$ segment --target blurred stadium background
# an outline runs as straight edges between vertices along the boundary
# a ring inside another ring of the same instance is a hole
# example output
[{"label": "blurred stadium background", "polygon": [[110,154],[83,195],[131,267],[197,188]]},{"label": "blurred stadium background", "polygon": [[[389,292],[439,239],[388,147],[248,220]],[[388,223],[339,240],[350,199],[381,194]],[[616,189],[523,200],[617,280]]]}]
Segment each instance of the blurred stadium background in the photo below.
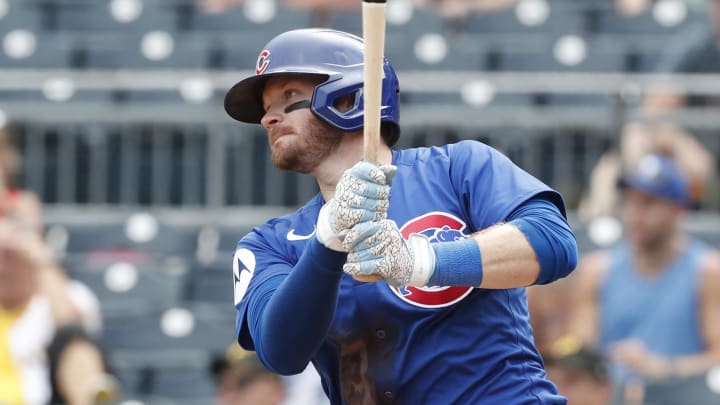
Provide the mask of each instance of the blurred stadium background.
[{"label": "blurred stadium background", "polygon": [[[206,368],[212,353],[222,352],[234,337],[234,309],[232,305],[231,258],[237,240],[253,226],[274,215],[290,211],[318,191],[311,178],[279,172],[271,166],[263,130],[231,121],[221,106],[225,91],[253,68],[258,51],[272,36],[289,29],[322,24],[360,34],[361,20],[357,11],[332,11],[321,14],[276,0],[248,0],[218,13],[209,13],[195,0],[0,0],[0,126],[8,125],[22,154],[22,184],[43,200],[48,238],[70,275],[88,284],[101,299],[105,328],[103,342],[123,386],[123,398],[152,403],[211,403],[214,389]],[[620,129],[630,120],[646,118],[640,106],[645,90],[659,79],[696,94],[720,95],[720,77],[712,75],[668,76],[651,73],[678,32],[709,21],[702,1],[658,0],[636,16],[622,16],[610,0],[522,0],[495,12],[472,11],[461,17],[448,17],[431,8],[416,7],[411,0],[390,0],[386,53],[400,75],[402,94],[402,134],[399,146],[434,145],[472,137],[499,148],[524,168],[562,192],[572,210],[572,221],[583,253],[614,238],[617,227],[606,222],[594,227],[574,214],[595,164],[603,153],[618,146]],[[695,135],[716,157],[720,151],[720,116],[716,110],[684,108],[667,117]],[[718,185],[712,182],[686,226],[718,247],[720,240]]]}]

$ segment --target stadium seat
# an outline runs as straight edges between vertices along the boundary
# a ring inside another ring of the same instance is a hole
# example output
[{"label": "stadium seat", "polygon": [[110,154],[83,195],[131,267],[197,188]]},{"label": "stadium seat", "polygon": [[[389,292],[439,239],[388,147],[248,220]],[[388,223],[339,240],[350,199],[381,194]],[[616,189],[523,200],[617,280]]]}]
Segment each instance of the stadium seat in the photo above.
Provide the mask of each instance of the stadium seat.
[{"label": "stadium seat", "polygon": [[[178,405],[178,397],[167,393],[165,381],[176,378],[176,374],[192,374],[199,378],[197,382],[185,381],[182,390],[195,388],[199,390],[207,390],[210,377],[207,373],[208,367],[212,359],[211,352],[200,349],[145,348],[134,350],[115,349],[109,353],[109,360],[113,372],[118,378],[122,387],[122,399],[138,399],[144,403]],[[199,405],[198,398],[200,392],[197,396],[190,394],[189,398]],[[159,386],[163,395],[156,395]],[[206,397],[207,391],[202,395]],[[207,395],[208,399],[213,395]]]},{"label": "stadium seat", "polygon": [[261,52],[264,45],[272,38],[262,31],[260,32],[248,32],[242,34],[243,40],[238,42],[236,35],[230,34],[226,35],[215,42],[220,59],[214,62],[212,67],[223,69],[238,69],[251,70],[255,68],[259,53]]},{"label": "stadium seat", "polygon": [[[591,41],[585,41],[585,57],[576,64],[568,65],[559,62],[554,53],[555,42],[549,43],[535,42],[526,44],[513,47],[507,47],[501,51],[499,66],[500,70],[525,72],[530,71],[570,71],[593,72],[620,72],[624,70],[625,62],[625,56],[623,52],[609,47],[602,46]],[[559,42],[562,38],[556,38]]]},{"label": "stadium seat", "polygon": [[449,28],[449,22],[444,18],[434,11],[420,8],[413,8],[410,20],[404,24],[395,24],[388,21],[386,30],[389,35],[398,34],[403,34],[415,37],[428,32],[448,32]]},{"label": "stadium seat", "polygon": [[203,306],[194,304],[191,306],[169,307],[147,307],[145,311],[141,313],[116,314],[112,316],[105,316],[105,324],[102,343],[111,350],[135,350],[172,349],[181,350],[192,349],[216,352],[224,351],[229,343],[234,340],[235,322],[235,312],[231,304],[227,304],[227,309],[222,311],[216,306]]},{"label": "stadium seat", "polygon": [[[62,69],[70,67],[72,43],[65,38],[59,37],[41,32],[34,31],[35,39],[35,49],[29,56],[17,59],[11,57],[0,47],[0,68],[17,69],[15,68],[46,69],[50,68],[57,69]],[[0,21],[0,36],[3,38],[8,31],[4,30],[6,18]]]},{"label": "stadium seat", "polygon": [[143,35],[149,31],[123,35],[96,35],[92,37],[77,38],[74,45],[76,54],[75,63],[77,68],[100,69],[203,69],[208,67],[209,53],[209,47],[202,37],[185,34],[172,35],[172,49],[166,57],[154,60],[148,58],[143,54],[141,47]]},{"label": "stadium seat", "polygon": [[[483,70],[486,65],[486,47],[479,36],[468,36],[448,37],[438,33],[428,33],[444,42],[445,52],[444,56],[438,56],[439,60],[429,61],[419,59],[418,51],[422,51],[417,43],[422,43],[423,38],[429,38],[425,34],[418,36],[413,36],[402,34],[388,34],[386,38],[385,54],[398,72],[412,69],[449,70]],[[427,48],[435,49],[434,45]]]},{"label": "stadium seat", "polygon": [[179,255],[192,258],[197,248],[198,233],[201,225],[185,222],[179,223],[166,215],[159,217],[143,213],[132,215],[128,213],[97,218],[93,215],[91,221],[75,218],[64,220],[49,220],[47,228],[60,227],[67,233],[67,239],[61,249],[70,254],[97,254],[106,253],[109,258],[115,253],[120,257],[125,254],[131,257],[161,259],[171,256]]},{"label": "stadium seat", "polygon": [[79,222],[69,222],[58,224],[67,229],[68,235],[68,239],[66,248],[67,252],[72,253],[90,252],[97,250],[111,250],[128,249],[132,247],[132,243],[127,238],[125,234],[125,224],[121,221],[93,222]]},{"label": "stadium seat", "polygon": [[198,302],[208,302],[220,304],[232,305],[233,301],[233,265],[232,261],[229,257],[226,261],[221,259],[210,265],[204,266],[196,266],[189,275],[188,289],[189,293],[188,300]]},{"label": "stadium seat", "polygon": [[41,13],[34,7],[32,3],[25,0],[6,0],[8,5],[7,14],[0,18],[0,35],[4,35],[9,31],[17,29],[23,29],[38,32],[41,27]]},{"label": "stadium seat", "polygon": [[551,1],[549,12],[546,19],[537,25],[527,25],[522,23],[515,7],[492,12],[477,12],[469,14],[461,23],[462,31],[467,33],[496,34],[508,35],[507,34],[538,35],[569,34],[582,33],[584,28],[582,14],[572,8],[555,7]]},{"label": "stadium seat", "polygon": [[666,41],[656,41],[658,40],[648,41],[638,40],[632,37],[628,38],[625,40],[626,68],[628,71],[641,73],[646,72],[650,73],[658,71],[661,62],[665,57],[669,48]]},{"label": "stadium seat", "polygon": [[597,8],[587,12],[586,17],[589,31],[596,33],[607,33],[637,35],[641,34],[664,35],[670,35],[682,28],[697,21],[697,17],[694,13],[689,14],[689,18],[677,25],[670,27],[664,26],[657,21],[654,16],[652,10],[649,10],[636,16],[624,16],[620,14],[615,10],[611,8]]},{"label": "stadium seat", "polygon": [[[212,32],[221,31],[241,33],[253,32],[264,33],[267,41],[275,35],[290,29],[310,27],[310,11],[293,9],[284,6],[278,1],[267,1],[275,7],[274,14],[270,20],[257,22],[248,17],[244,6],[234,7],[220,13],[207,13],[196,7],[189,15],[188,30],[198,32]],[[242,42],[241,38],[236,38],[236,42]]]},{"label": "stadium seat", "polygon": [[151,394],[155,396],[174,399],[189,399],[212,398],[216,389],[207,365],[203,364],[199,364],[195,367],[175,368],[155,368],[154,373]]},{"label": "stadium seat", "polygon": [[113,375],[118,379],[123,397],[127,399],[133,396],[137,396],[143,388],[142,381],[145,373],[143,369],[138,369],[120,368],[116,367],[111,363]]},{"label": "stadium seat", "polygon": [[169,255],[178,255],[189,258],[194,253],[197,248],[198,240],[198,233],[200,228],[200,224],[179,224],[164,221],[160,217],[158,233],[156,237],[142,245],[145,250],[152,252],[161,257]]},{"label": "stadium seat", "polygon": [[97,33],[116,32],[123,32],[130,33],[140,31],[164,30],[174,32],[177,25],[177,16],[174,7],[170,7],[168,3],[161,0],[142,0],[142,8],[136,18],[131,18],[125,22],[118,21],[112,14],[109,1],[87,0],[76,0],[72,1],[45,1],[40,3],[46,28],[52,30],[57,30],[65,32],[93,32]]},{"label": "stadium seat", "polygon": [[609,108],[617,101],[613,96],[602,94],[548,94],[546,97],[546,104],[551,106],[568,107],[592,107]]},{"label": "stadium seat", "polygon": [[[252,227],[261,225],[265,218],[257,218],[255,224],[252,219],[248,218],[248,223],[229,224],[225,226],[217,224],[216,229],[219,233],[219,241],[218,250],[221,252],[234,252],[238,242],[241,238],[251,231]],[[231,261],[231,256],[227,259]]]},{"label": "stadium seat", "polygon": [[78,259],[77,255],[65,261],[65,267],[71,277],[84,283],[97,295],[102,304],[111,306],[123,301],[132,301],[149,305],[171,306],[179,301],[185,288],[186,269],[182,267],[163,267],[162,263],[149,262],[141,264],[133,264],[129,262],[120,261],[107,265],[101,265],[104,261],[87,255],[84,260]]}]

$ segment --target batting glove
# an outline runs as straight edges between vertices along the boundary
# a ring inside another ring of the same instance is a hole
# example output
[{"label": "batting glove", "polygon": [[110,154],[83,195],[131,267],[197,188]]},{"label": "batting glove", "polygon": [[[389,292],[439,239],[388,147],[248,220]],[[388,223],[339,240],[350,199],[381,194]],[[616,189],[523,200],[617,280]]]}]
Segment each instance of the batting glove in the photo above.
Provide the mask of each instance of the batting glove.
[{"label": "batting glove", "polygon": [[397,287],[410,286],[426,286],[435,269],[435,253],[427,237],[420,234],[411,234],[408,240],[404,239],[395,222],[391,220],[383,220],[376,222],[364,222],[354,227],[344,238],[343,245],[350,252],[343,268],[344,272],[359,280],[370,279],[375,275],[379,275],[389,284]]},{"label": "batting glove", "polygon": [[321,208],[317,224],[317,238],[324,246],[337,251],[347,251],[342,242],[344,235],[352,228],[361,222],[378,221],[386,218],[389,205],[390,183],[396,171],[396,167],[390,165],[378,166],[365,161],[361,161],[351,168],[345,171],[338,182],[334,196]]}]

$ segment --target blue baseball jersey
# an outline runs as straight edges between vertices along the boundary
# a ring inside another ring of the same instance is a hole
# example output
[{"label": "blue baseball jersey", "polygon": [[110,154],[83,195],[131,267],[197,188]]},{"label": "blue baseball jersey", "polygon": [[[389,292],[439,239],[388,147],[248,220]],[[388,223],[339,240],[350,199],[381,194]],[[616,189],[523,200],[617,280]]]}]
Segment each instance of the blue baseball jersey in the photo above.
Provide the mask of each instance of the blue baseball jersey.
[{"label": "blue baseball jersey", "polygon": [[[541,358],[534,344],[524,289],[491,290],[469,287],[394,288],[383,282],[363,283],[343,274],[334,318],[328,333],[312,359],[332,404],[566,404],[546,375]],[[399,169],[392,183],[388,217],[396,222],[405,237],[412,233],[423,233],[438,243],[455,240],[504,221],[518,205],[539,194],[545,194],[564,212],[561,196],[518,167],[497,151],[479,142],[464,141],[451,145],[393,151],[393,163]],[[236,328],[240,344],[247,349],[255,349],[245,324],[248,299],[263,281],[282,272],[289,273],[300,257],[307,242],[314,234],[319,211],[324,202],[319,194],[297,212],[270,220],[241,239],[234,258],[235,304],[238,312]]]}]

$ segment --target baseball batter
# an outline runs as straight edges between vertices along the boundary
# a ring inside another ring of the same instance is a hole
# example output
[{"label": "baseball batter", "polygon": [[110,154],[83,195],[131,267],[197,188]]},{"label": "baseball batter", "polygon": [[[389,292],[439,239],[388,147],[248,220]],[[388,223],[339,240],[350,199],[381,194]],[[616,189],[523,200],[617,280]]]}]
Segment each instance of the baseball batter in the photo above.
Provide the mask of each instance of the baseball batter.
[{"label": "baseball batter", "polygon": [[321,192],[296,212],[267,222],[239,240],[234,260],[236,331],[239,344],[255,351],[266,366],[279,374],[295,374],[313,362],[332,404],[566,404],[546,375],[529,324],[524,286],[551,282],[572,272],[577,262],[576,242],[564,216],[562,196],[522,170],[497,151],[481,143],[466,141],[441,147],[392,150],[399,136],[399,83],[390,62],[384,61],[381,114],[383,145],[378,166],[363,161],[362,39],[349,34],[330,30],[307,29],[286,32],[272,39],[259,54],[255,75],[237,83],[227,94],[224,108],[235,120],[262,124],[267,130],[272,160],[277,168],[314,175]]}]

